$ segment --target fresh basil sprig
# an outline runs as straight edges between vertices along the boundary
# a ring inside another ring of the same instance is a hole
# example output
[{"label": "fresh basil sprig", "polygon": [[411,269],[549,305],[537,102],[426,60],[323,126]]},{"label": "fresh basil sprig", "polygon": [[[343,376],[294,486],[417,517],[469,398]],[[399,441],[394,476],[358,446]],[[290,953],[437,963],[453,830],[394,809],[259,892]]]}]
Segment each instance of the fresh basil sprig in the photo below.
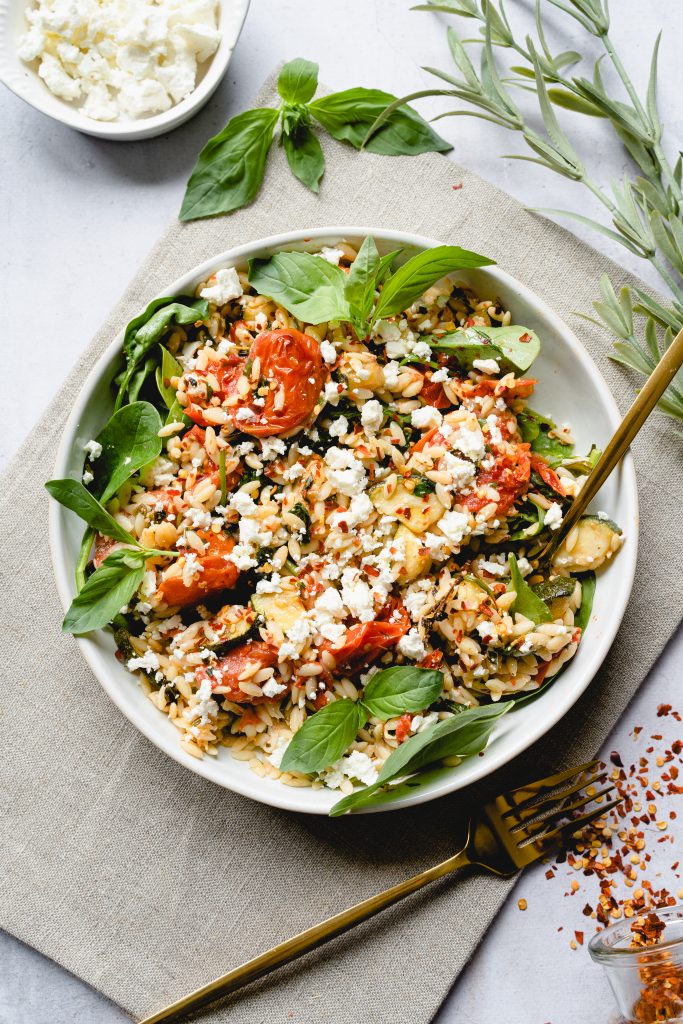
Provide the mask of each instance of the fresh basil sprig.
[{"label": "fresh basil sprig", "polygon": [[396,666],[376,673],[368,683],[361,701],[356,702],[346,698],[332,702],[308,718],[294,736],[286,750],[281,763],[282,770],[310,773],[322,770],[337,761],[347,749],[370,716],[386,720],[402,713],[420,711],[430,706],[439,696],[443,687],[443,674],[439,671],[409,666]]},{"label": "fresh basil sprig", "polygon": [[117,522],[103,506],[86,488],[80,481],[66,478],[48,481],[45,486],[52,497],[61,504],[72,511],[90,527],[101,534],[126,544],[137,545],[136,539]]},{"label": "fresh basil sprig", "polygon": [[381,801],[382,787],[392,780],[410,775],[449,756],[471,756],[483,750],[498,719],[509,710],[509,704],[498,703],[468,709],[452,717],[440,721],[407,739],[394,750],[384,763],[375,783],[344,798],[335,804],[330,812],[330,816],[338,816],[358,807]]},{"label": "fresh basil sprig", "polygon": [[513,610],[536,624],[552,621],[552,616],[546,604],[532,589],[525,581],[520,572],[514,554],[509,555],[509,564],[511,577],[510,584],[510,589],[516,592],[516,596],[513,606]]},{"label": "fresh basil sprig", "polygon": [[[341,269],[316,256],[303,252],[280,252],[267,259],[252,259],[249,263],[249,281],[258,292],[271,298],[305,323],[317,324],[333,320],[350,322],[359,338],[365,338],[376,320],[394,315],[411,305],[433,284],[449,272],[492,264],[489,258],[456,246],[440,246],[418,253],[392,273],[390,267],[394,253],[380,259],[373,238],[366,238],[348,275]],[[376,303],[374,297],[381,281],[382,288]]]},{"label": "fresh basil sprig", "polygon": [[[298,58],[284,65],[278,80],[278,91],[283,102],[280,107],[249,110],[232,118],[220,133],[208,141],[200,153],[187,185],[179,216],[184,221],[230,213],[253,201],[261,187],[267,158],[279,120],[283,146],[292,172],[307,187],[316,193],[325,168],[324,156],[314,125],[314,121],[331,136],[360,149],[368,130],[377,117],[396,97],[378,90],[357,88],[312,100],[318,85],[318,64]],[[400,105],[366,147],[374,152],[392,155],[414,155],[430,151],[447,152],[452,146],[437,135],[427,122],[409,107]]]},{"label": "fresh basil sprig", "polygon": [[62,625],[62,630],[69,633],[82,634],[108,625],[135,594],[143,579],[147,559],[158,552],[144,549],[127,547],[112,552],[88,579],[69,607]]}]

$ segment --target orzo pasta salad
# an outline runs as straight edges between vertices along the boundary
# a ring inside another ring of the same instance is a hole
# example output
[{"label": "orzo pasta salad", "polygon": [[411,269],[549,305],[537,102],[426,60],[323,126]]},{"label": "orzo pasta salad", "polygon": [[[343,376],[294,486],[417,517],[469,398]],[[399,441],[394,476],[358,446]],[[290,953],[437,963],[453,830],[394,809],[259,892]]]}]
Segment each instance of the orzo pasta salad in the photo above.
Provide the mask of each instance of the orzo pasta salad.
[{"label": "orzo pasta salad", "polygon": [[494,294],[475,295],[457,273],[492,261],[457,247],[440,246],[406,260],[401,252],[380,256],[371,238],[359,250],[345,243],[316,252],[281,252],[243,268],[221,267],[191,295],[157,299],[126,328],[113,414],[99,435],[86,443],[82,480],[50,481],[48,491],[87,523],[76,574],[79,590],[64,620],[67,632],[112,628],[121,660],[177,729],[183,750],[200,759],[226,748],[260,775],[294,786],[330,787],[345,797],[332,813],[391,796],[392,785],[427,766],[450,765],[483,749],[499,716],[546,687],[576,653],[589,619],[596,571],[622,544],[621,530],[603,514],[585,517],[563,540],[548,570],[537,559],[600,453],[576,453],[570,427],[533,408],[534,378],[531,367],[543,340],[513,319]]}]

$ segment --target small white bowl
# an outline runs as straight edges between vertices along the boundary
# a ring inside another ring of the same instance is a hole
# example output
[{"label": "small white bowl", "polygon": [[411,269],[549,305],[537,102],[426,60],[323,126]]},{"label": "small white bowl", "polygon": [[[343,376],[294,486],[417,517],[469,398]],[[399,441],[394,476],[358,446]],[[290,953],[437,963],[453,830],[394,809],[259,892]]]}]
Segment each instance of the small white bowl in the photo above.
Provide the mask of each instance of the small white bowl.
[{"label": "small white bowl", "polygon": [[[638,500],[633,459],[629,452],[604,486],[591,509],[603,510],[625,530],[625,545],[599,576],[589,631],[561,678],[536,699],[504,717],[496,726],[484,756],[471,757],[411,795],[375,808],[381,812],[424,802],[466,786],[495,771],[540,738],[565,715],[591,683],[617,634],[634,580],[638,539]],[[542,339],[541,353],[532,371],[539,380],[532,405],[540,412],[572,425],[579,451],[588,451],[593,442],[603,449],[622,417],[595,364],[572,332],[543,301],[497,266],[458,272],[482,297],[499,298],[512,312],[514,321],[537,331]],[[115,658],[116,645],[111,633],[101,630],[76,638],[83,654],[112,701],[151,742],[185,767],[211,781],[257,801],[301,813],[326,814],[340,798],[339,791],[293,788],[257,775],[223,748],[217,757],[194,758],[180,747],[178,732],[169,719],[153,705],[135,679]],[[251,257],[266,257],[281,249],[317,251],[323,246],[333,247],[344,239],[358,246],[367,235],[374,237],[381,254],[401,247],[414,252],[440,244],[427,238],[396,231],[358,227],[333,227],[287,233],[246,244],[212,257],[157,293],[166,295],[193,294],[196,285],[222,266],[244,268]],[[101,430],[112,409],[111,382],[120,367],[122,331],[93,367],[67,421],[57,455],[54,478],[79,477],[82,471],[84,444]],[[74,572],[83,531],[83,522],[56,502],[49,503],[50,544],[58,591],[65,610],[75,595]]]},{"label": "small white bowl", "polygon": [[39,111],[60,122],[91,136],[113,140],[128,141],[151,138],[170,131],[189,120],[208,100],[217,88],[225,73],[248,11],[250,0],[218,0],[218,27],[222,36],[217,50],[199,69],[197,85],[190,95],[166,111],[149,117],[111,122],[98,121],[82,114],[77,103],[70,103],[52,94],[38,74],[38,61],[27,64],[18,57],[19,40],[28,27],[25,15],[26,10],[34,5],[34,0],[0,0],[0,80],[19,97]]}]

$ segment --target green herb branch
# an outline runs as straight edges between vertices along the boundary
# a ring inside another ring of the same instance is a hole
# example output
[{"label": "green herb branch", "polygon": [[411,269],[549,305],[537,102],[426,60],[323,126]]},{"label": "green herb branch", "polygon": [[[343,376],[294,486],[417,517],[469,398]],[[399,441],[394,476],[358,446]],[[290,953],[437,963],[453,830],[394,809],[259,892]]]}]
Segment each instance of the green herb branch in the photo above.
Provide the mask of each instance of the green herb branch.
[{"label": "green herb branch", "polygon": [[[448,41],[457,75],[432,67],[424,68],[448,86],[424,90],[396,100],[377,117],[364,142],[368,145],[401,105],[425,96],[448,96],[473,106],[451,110],[439,116],[475,116],[520,134],[534,155],[512,154],[508,158],[534,162],[585,186],[606,209],[607,224],[568,210],[542,211],[577,219],[651,264],[672,296],[671,305],[663,306],[640,289],[623,288],[618,295],[607,277],[601,283],[601,299],[594,304],[600,322],[618,338],[610,358],[643,375],[648,375],[683,324],[683,175],[681,155],[673,166],[663,147],[663,128],[657,106],[657,68],[660,36],[655,42],[650,63],[649,83],[644,98],[640,97],[611,38],[607,0],[544,0],[570,17],[601,44],[605,52],[593,65],[591,78],[570,72],[584,57],[574,50],[554,54],[547,43],[540,0],[536,0],[535,37],[516,38],[501,0],[496,8],[492,0],[431,0],[413,9],[424,11],[439,11],[480,22],[480,40],[462,40],[453,27],[448,27]],[[607,189],[596,182],[558,120],[556,108],[564,108],[588,116],[606,119],[638,169]],[[660,403],[663,413],[683,420],[683,374],[679,373]],[[543,124],[542,132],[529,123],[514,99],[514,88],[535,94]],[[602,69],[606,60],[620,81],[622,95],[614,96],[608,89]],[[495,51],[506,50],[522,60],[501,73]],[[468,45],[481,44],[479,66],[475,68]]]},{"label": "green herb branch", "polygon": [[[283,67],[278,80],[278,91],[282,102],[279,107],[249,110],[232,118],[220,133],[208,141],[200,153],[187,185],[179,216],[182,221],[188,221],[230,213],[252,202],[260,190],[270,149],[279,123],[279,142],[283,147],[292,173],[310,190],[317,194],[325,168],[325,159],[317,133],[322,130],[336,139],[361,149],[369,129],[383,110],[397,98],[380,90],[358,87],[314,99],[318,84],[318,64],[297,57]],[[452,148],[420,115],[403,103],[399,103],[365,148],[378,154],[410,156],[432,151],[445,152]]]}]

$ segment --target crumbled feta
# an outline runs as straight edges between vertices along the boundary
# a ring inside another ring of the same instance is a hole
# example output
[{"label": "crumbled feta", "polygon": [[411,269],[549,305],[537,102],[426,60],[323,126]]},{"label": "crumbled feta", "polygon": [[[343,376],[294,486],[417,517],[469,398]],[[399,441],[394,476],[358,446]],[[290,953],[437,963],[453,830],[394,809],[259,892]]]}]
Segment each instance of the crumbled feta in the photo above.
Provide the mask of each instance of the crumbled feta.
[{"label": "crumbled feta", "polygon": [[440,426],[443,420],[442,414],[434,406],[426,405],[412,411],[411,417],[411,425],[419,429],[429,429]]},{"label": "crumbled feta", "polygon": [[84,444],[84,449],[90,462],[93,461],[100,457],[102,450],[102,445],[98,442],[94,440],[89,440]]},{"label": "crumbled feta", "polygon": [[287,737],[280,735],[277,740],[274,749],[267,759],[275,768],[279,770],[286,750],[291,741],[291,737]]},{"label": "crumbled feta", "polygon": [[552,530],[558,530],[562,523],[563,519],[561,506],[557,503],[553,502],[547,510],[545,514],[544,525],[548,527]]},{"label": "crumbled feta", "polygon": [[397,386],[401,370],[398,362],[394,360],[391,360],[382,367],[385,387],[390,389]]},{"label": "crumbled feta", "polygon": [[421,733],[440,720],[437,712],[429,712],[424,715],[415,715],[412,720],[411,725],[411,733]]},{"label": "crumbled feta", "polygon": [[90,469],[86,468],[83,472],[82,477],[82,481],[86,486],[90,484],[94,479],[94,475]]},{"label": "crumbled feta", "polygon": [[276,697],[286,690],[286,685],[277,683],[272,677],[266,681],[262,686],[263,695],[271,699]]},{"label": "crumbled feta", "polygon": [[340,416],[330,424],[328,432],[329,432],[330,436],[341,438],[348,433],[348,419],[344,416]]},{"label": "crumbled feta", "polygon": [[375,398],[365,402],[362,408],[361,415],[361,423],[368,431],[375,432],[379,430],[382,424],[383,418],[383,409],[381,403]]},{"label": "crumbled feta", "polygon": [[415,628],[411,628],[409,632],[400,638],[398,645],[399,652],[409,659],[416,660],[420,660],[425,657],[427,651],[419,631]]},{"label": "crumbled feta", "polygon": [[360,573],[357,569],[349,567],[344,569],[341,578],[342,590],[341,595],[344,603],[352,616],[363,622],[369,622],[375,618],[373,593],[369,585],[360,578]]},{"label": "crumbled feta", "polygon": [[189,587],[195,578],[204,571],[204,567],[198,562],[196,553],[190,551],[182,560],[182,579],[184,586]]},{"label": "crumbled feta", "polygon": [[484,456],[486,451],[484,438],[481,429],[478,427],[471,429],[465,427],[461,427],[454,433],[450,439],[451,446],[476,461],[481,460]]},{"label": "crumbled feta", "polygon": [[451,380],[447,369],[448,368],[444,367],[432,373],[431,378],[431,382],[436,383],[445,383]]},{"label": "crumbled feta", "polygon": [[328,481],[341,493],[350,497],[360,494],[364,489],[367,479],[366,471],[361,461],[357,458],[352,450],[332,446],[325,455]]},{"label": "crumbled feta", "polygon": [[498,363],[495,359],[491,358],[492,359],[475,359],[472,364],[473,368],[487,374],[496,374],[500,373],[500,367]]},{"label": "crumbled feta", "polygon": [[237,410],[236,417],[235,416],[236,422],[241,423],[251,422],[257,418],[257,414],[253,410],[245,406]]},{"label": "crumbled feta", "polygon": [[438,522],[438,526],[441,531],[448,539],[451,544],[457,547],[470,532],[469,525],[469,518],[466,513],[455,511],[446,511]]},{"label": "crumbled feta", "polygon": [[239,490],[230,497],[229,503],[229,507],[237,512],[241,516],[248,516],[253,515],[256,511],[257,507],[251,496],[242,490]]},{"label": "crumbled feta", "polygon": [[468,486],[474,481],[476,474],[476,470],[472,462],[460,458],[447,451],[440,462],[440,469],[450,475],[451,481],[450,488],[456,491],[461,491]]},{"label": "crumbled feta", "polygon": [[262,449],[261,456],[265,461],[272,461],[276,458],[285,454],[287,450],[286,444],[281,438],[273,437],[264,437],[260,439]]},{"label": "crumbled feta", "polygon": [[315,254],[323,259],[327,262],[333,265],[339,265],[340,260],[344,257],[345,253],[343,249],[323,246],[320,251]]},{"label": "crumbled feta", "polygon": [[323,391],[323,396],[326,402],[334,406],[337,406],[341,397],[345,390],[344,386],[340,383],[334,380],[326,381]]},{"label": "crumbled feta", "polygon": [[476,630],[483,641],[490,644],[493,641],[498,639],[498,633],[495,626],[489,622],[477,623]]},{"label": "crumbled feta", "polygon": [[256,594],[269,594],[282,592],[282,578],[280,574],[275,571],[269,579],[259,580],[256,585]]},{"label": "crumbled feta", "polygon": [[211,679],[207,677],[202,682],[196,693],[197,704],[193,707],[187,709],[184,713],[184,717],[189,721],[199,718],[202,725],[208,723],[210,717],[215,716],[218,710],[218,703],[213,699],[212,692],[212,686]]},{"label": "crumbled feta", "polygon": [[337,356],[336,350],[333,344],[326,340],[323,340],[320,345],[321,354],[325,363],[332,365],[335,363]]},{"label": "crumbled feta", "polygon": [[425,340],[421,340],[416,342],[415,342],[412,348],[412,354],[423,361],[429,360],[432,354],[432,350]]},{"label": "crumbled feta", "polygon": [[200,297],[205,299],[217,306],[223,306],[229,301],[240,297],[244,293],[236,268],[221,268],[209,279],[209,283],[200,292]]},{"label": "crumbled feta", "polygon": [[359,751],[352,751],[348,756],[342,759],[344,763],[343,771],[346,776],[350,778],[355,778],[366,785],[370,785],[375,782],[378,774],[378,770],[372,761],[366,754]]},{"label": "crumbled feta", "polygon": [[147,672],[154,672],[160,668],[160,664],[158,656],[153,650],[147,650],[143,656],[131,658],[127,662],[127,668],[131,671],[141,670]]}]

